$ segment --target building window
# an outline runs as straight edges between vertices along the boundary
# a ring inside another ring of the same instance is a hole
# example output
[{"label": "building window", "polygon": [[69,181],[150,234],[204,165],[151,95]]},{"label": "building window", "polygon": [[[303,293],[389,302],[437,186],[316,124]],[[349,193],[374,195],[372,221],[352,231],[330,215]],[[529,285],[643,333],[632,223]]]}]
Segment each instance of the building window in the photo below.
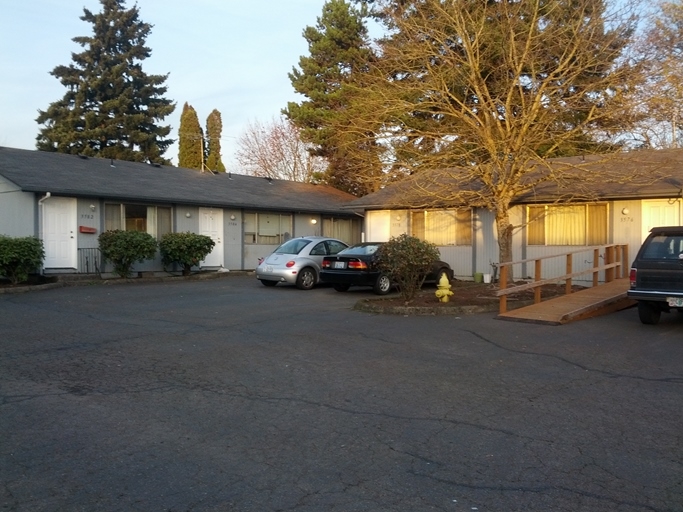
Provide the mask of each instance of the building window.
[{"label": "building window", "polygon": [[135,204],[105,204],[105,231],[109,230],[122,229],[128,231],[137,231],[146,232],[159,239],[165,234],[172,232],[172,222],[171,207],[150,206]]},{"label": "building window", "polygon": [[603,245],[607,243],[608,221],[608,213],[607,204],[580,204],[578,205],[548,205],[528,206],[527,211],[528,218],[527,237],[528,245],[586,246]]},{"label": "building window", "polygon": [[245,213],[243,218],[244,226],[244,244],[252,244],[278,245],[291,238],[292,228],[292,216],[289,214],[282,214],[265,212],[263,213]]},{"label": "building window", "polygon": [[322,235],[324,236],[338,239],[350,245],[353,244],[359,243],[361,238],[360,231],[360,223],[350,219],[328,218],[322,218]]},{"label": "building window", "polygon": [[438,246],[468,246],[472,245],[472,209],[459,209],[457,210],[451,210],[417,211],[411,212],[411,234],[413,236],[432,243]]}]

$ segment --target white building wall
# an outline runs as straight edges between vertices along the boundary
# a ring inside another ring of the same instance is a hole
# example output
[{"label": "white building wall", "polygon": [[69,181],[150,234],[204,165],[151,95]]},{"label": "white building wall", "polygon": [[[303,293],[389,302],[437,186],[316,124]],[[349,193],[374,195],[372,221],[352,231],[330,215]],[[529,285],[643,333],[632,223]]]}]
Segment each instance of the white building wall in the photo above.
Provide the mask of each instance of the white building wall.
[{"label": "white building wall", "polygon": [[474,209],[474,218],[475,230],[474,235],[476,242],[473,248],[474,250],[475,265],[472,273],[493,274],[494,270],[493,264],[498,263],[499,259],[499,251],[497,233],[495,222],[495,215],[491,212],[485,209]]},{"label": "white building wall", "polygon": [[310,236],[321,236],[322,230],[322,220],[320,215],[316,214],[293,214],[293,237]]},{"label": "white building wall", "polygon": [[438,248],[441,255],[441,259],[449,264],[453,270],[455,279],[466,280],[473,280],[473,267],[472,246],[439,246]]},{"label": "white building wall", "polygon": [[174,232],[182,233],[184,232],[199,233],[199,208],[192,206],[179,206],[174,209],[175,213],[174,224]]},{"label": "white building wall", "polygon": [[643,226],[643,202],[640,200],[632,200],[628,201],[616,201],[610,204],[610,240],[614,243],[629,245],[628,264],[632,262],[643,240],[642,234]]},{"label": "white building wall", "polygon": [[224,267],[230,270],[239,270],[243,268],[243,261],[242,263],[243,251],[242,249],[244,237],[243,238],[242,213],[240,210],[226,210],[224,220],[224,238],[225,242],[224,255],[225,260]]},{"label": "white building wall", "polygon": [[38,236],[38,226],[36,214],[36,194],[20,191],[18,187],[8,180],[0,176],[0,234],[13,237]]},{"label": "white building wall", "polygon": [[[97,199],[81,199],[77,199],[77,223],[78,227],[77,236],[77,246],[79,249],[84,248],[99,248],[98,237],[101,232],[101,226],[103,226],[103,221],[101,220],[103,208]],[[80,227],[95,229],[95,233],[83,233]]]},{"label": "white building wall", "polygon": [[[673,198],[669,200],[628,200],[611,202],[609,208],[608,244],[629,244],[628,265],[632,261],[649,229],[648,224],[654,222],[650,217],[656,217],[657,202],[666,207],[666,219],[677,218],[679,223],[683,221],[683,207],[681,199]],[[492,273],[496,271],[492,265],[499,263],[499,245],[494,213],[484,209],[475,209],[473,219],[473,245],[465,247],[459,246],[439,246],[442,259],[451,265],[459,279],[472,279],[475,273]],[[586,246],[527,246],[526,206],[520,205],[510,209],[510,221],[515,228],[513,232],[513,261],[517,261],[564,254],[581,250]],[[365,241],[386,241],[392,236],[409,232],[409,212],[402,210],[366,211]],[[566,256],[542,260],[542,279],[565,275],[567,265]],[[592,248],[572,256],[572,272],[579,272],[594,267]],[[535,263],[531,261],[513,266],[514,279],[534,279]],[[574,279],[578,283],[592,283],[592,274],[587,272],[584,276]],[[604,251],[601,252],[599,265],[604,264]],[[604,281],[604,272],[600,272],[599,279]]]}]

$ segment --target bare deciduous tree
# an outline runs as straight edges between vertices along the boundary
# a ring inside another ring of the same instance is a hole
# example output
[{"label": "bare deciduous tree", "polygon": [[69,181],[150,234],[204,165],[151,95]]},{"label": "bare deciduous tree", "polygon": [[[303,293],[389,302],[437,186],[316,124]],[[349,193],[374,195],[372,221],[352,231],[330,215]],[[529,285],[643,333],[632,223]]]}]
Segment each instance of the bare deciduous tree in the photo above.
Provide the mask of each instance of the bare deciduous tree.
[{"label": "bare deciduous tree", "polygon": [[266,125],[256,122],[249,123],[246,129],[239,139],[236,157],[244,172],[250,175],[303,182],[319,182],[323,179],[326,168],[325,159],[310,154],[309,145],[301,141],[298,127],[282,117]]},{"label": "bare deciduous tree", "polygon": [[561,191],[568,185],[590,197],[592,183],[613,178],[593,175],[574,165],[547,165],[547,158],[612,152],[619,146],[615,142],[633,123],[631,93],[642,78],[641,69],[625,56],[636,19],[622,2],[612,4],[599,0],[462,0],[427,0],[403,2],[377,0],[380,16],[391,30],[390,36],[380,42],[381,55],[348,111],[358,136],[380,119],[384,122],[384,132],[372,136],[387,143],[384,162],[416,176],[413,197],[422,197],[422,206],[463,205],[485,207],[495,214],[501,262],[512,261],[512,228],[509,212],[514,198],[549,184]]},{"label": "bare deciduous tree", "polygon": [[655,5],[656,9],[650,19],[640,46],[646,66],[648,79],[641,90],[645,118],[639,133],[642,137],[644,145],[656,148],[680,147],[681,134],[679,129],[683,121],[683,82],[681,78],[683,74],[683,4],[679,1],[660,1]]}]

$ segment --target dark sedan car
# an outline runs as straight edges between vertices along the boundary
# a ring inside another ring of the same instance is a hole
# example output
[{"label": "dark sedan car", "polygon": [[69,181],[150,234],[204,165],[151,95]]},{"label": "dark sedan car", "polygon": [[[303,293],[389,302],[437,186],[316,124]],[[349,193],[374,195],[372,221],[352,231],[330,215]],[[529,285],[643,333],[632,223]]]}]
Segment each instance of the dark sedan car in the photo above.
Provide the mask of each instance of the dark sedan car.
[{"label": "dark sedan car", "polygon": [[[335,290],[343,292],[348,290],[352,286],[371,286],[375,294],[382,295],[387,294],[391,289],[393,284],[387,275],[383,274],[377,267],[377,251],[383,243],[366,242],[366,243],[357,244],[340,251],[337,255],[324,257],[321,267],[320,278],[322,282],[331,283]],[[453,277],[453,273],[449,264],[442,261],[435,261],[432,266],[432,270],[424,280],[438,282],[443,274],[447,275],[450,281]]]}]

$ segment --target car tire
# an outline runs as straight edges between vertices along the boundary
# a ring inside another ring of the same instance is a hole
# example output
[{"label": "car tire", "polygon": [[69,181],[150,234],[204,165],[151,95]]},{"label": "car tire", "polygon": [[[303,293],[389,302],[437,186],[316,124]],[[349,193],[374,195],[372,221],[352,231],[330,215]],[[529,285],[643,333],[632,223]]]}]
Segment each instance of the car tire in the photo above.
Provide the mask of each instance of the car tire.
[{"label": "car tire", "polygon": [[341,292],[345,292],[349,290],[350,286],[351,285],[345,284],[335,283],[337,284],[333,284],[333,287],[336,291]]},{"label": "car tire", "polygon": [[277,281],[267,280],[260,280],[263,285],[269,287],[273,287],[277,285]]},{"label": "car tire", "polygon": [[660,319],[661,315],[661,309],[657,305],[647,301],[638,301],[637,307],[640,321],[644,324],[650,325],[654,325],[658,323]]},{"label": "car tire", "polygon": [[391,289],[391,281],[389,277],[384,274],[380,274],[375,283],[373,287],[373,292],[378,295],[386,295]]},{"label": "car tire", "polygon": [[309,290],[313,288],[317,280],[315,271],[311,267],[306,267],[300,271],[297,278],[296,283],[297,288],[304,290]]},{"label": "car tire", "polygon": [[436,284],[438,285],[440,282],[443,275],[446,275],[447,278],[449,282],[449,284],[452,279],[450,272],[445,268],[441,268],[436,274]]}]

